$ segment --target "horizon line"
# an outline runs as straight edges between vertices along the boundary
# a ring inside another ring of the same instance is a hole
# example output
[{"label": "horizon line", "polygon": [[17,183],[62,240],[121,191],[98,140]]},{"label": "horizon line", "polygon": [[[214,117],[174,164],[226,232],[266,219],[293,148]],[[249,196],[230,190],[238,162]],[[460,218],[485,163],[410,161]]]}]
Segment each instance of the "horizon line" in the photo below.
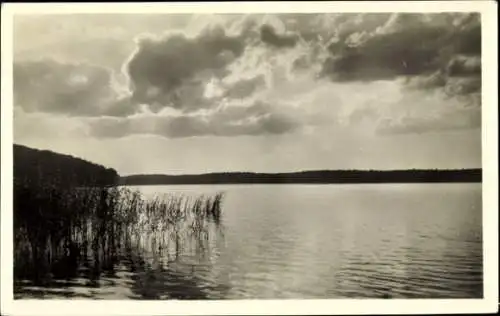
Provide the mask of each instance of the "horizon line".
[{"label": "horizon line", "polygon": [[225,174],[266,174],[275,175],[290,174],[310,172],[343,172],[347,171],[358,172],[385,172],[418,171],[435,171],[439,172],[448,171],[482,171],[482,167],[477,167],[473,168],[455,168],[451,169],[431,168],[391,169],[306,169],[294,171],[276,172],[269,172],[247,171],[217,171],[201,173],[181,173],[177,174],[161,173],[134,173],[122,175],[118,175],[122,178],[124,177],[137,176],[200,176],[204,175]]},{"label": "horizon line", "polygon": [[85,158],[68,153],[64,153],[51,149],[40,147],[34,147],[19,143],[13,142],[12,146],[18,146],[41,151],[46,151],[61,155],[63,155],[82,160],[95,164],[100,165],[106,168],[115,170],[120,178],[132,176],[195,176],[219,174],[234,174],[238,173],[261,174],[273,174],[271,175],[289,174],[305,172],[332,171],[370,171],[383,172],[406,171],[454,171],[477,170],[482,170],[482,167],[453,168],[449,169],[439,168],[414,168],[384,169],[374,169],[354,168],[348,169],[344,168],[338,169],[304,169],[292,171],[273,172],[255,171],[213,171],[201,173],[178,173],[174,174],[170,173],[127,173],[123,174],[114,167],[103,164],[99,162],[88,160]]}]

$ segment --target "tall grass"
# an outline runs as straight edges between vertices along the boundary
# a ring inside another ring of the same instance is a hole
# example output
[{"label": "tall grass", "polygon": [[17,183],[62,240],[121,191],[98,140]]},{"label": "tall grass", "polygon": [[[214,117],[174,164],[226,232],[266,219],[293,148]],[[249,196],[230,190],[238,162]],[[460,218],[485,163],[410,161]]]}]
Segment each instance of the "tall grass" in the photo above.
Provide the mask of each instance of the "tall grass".
[{"label": "tall grass", "polygon": [[219,225],[221,218],[222,193],[209,196],[192,197],[180,195],[168,195],[163,198],[145,199],[139,192],[116,187],[71,188],[49,187],[40,187],[34,188],[16,184],[14,192],[14,272],[17,279],[30,279],[36,282],[44,282],[61,273],[67,276],[75,275],[82,264],[98,273],[115,262],[121,250],[133,244],[144,243],[146,239],[150,247],[156,250],[173,249],[176,254],[182,250],[183,240],[187,236],[200,239],[206,238],[211,224]]}]

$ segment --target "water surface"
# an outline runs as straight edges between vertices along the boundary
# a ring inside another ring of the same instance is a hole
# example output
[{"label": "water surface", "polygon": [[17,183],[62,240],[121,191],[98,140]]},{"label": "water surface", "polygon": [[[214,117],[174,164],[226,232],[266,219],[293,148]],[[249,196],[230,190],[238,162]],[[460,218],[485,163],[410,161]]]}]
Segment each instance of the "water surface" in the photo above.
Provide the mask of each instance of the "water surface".
[{"label": "water surface", "polygon": [[174,299],[319,298],[482,298],[482,237],[481,184],[378,184],[373,185],[274,185],[146,186],[136,187],[148,196],[167,194],[192,194],[224,192],[222,227],[213,230],[196,246],[184,245],[185,250],[173,257],[169,254],[161,255],[145,240],[141,249],[127,248],[121,253],[119,261],[107,272],[94,277],[84,273],[74,278],[58,281],[50,288],[35,287],[26,284],[16,289],[16,297],[127,299]]}]

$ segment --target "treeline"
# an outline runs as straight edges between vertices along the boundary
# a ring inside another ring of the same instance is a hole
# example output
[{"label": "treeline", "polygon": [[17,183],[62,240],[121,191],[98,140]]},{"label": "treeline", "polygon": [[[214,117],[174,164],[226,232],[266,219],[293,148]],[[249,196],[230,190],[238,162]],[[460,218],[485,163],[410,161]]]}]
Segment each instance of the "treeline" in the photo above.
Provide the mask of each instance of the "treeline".
[{"label": "treeline", "polygon": [[371,170],[327,170],[307,171],[287,173],[259,173],[243,172],[213,173],[190,175],[136,175],[124,176],[120,178],[120,184],[125,185],[157,185],[180,184],[250,184],[254,183],[271,184],[289,184],[294,183],[301,184],[313,183],[322,184],[345,183],[428,183],[451,182],[482,182],[482,169],[438,170],[421,170],[413,169],[411,170],[393,170],[389,171]]},{"label": "treeline", "polygon": [[85,186],[95,186],[115,185],[119,177],[118,173],[113,169],[78,158],[45,150],[39,150],[20,145],[14,145],[13,161],[14,185],[35,186],[55,186],[62,187]]},{"label": "treeline", "polygon": [[118,263],[120,253],[132,247],[140,247],[144,233],[147,240],[152,240],[156,248],[163,249],[175,242],[175,257],[184,248],[184,244],[194,245],[193,241],[204,242],[210,227],[218,225],[221,217],[223,195],[220,193],[213,196],[199,196],[194,199],[184,196],[172,196],[151,200],[144,198],[139,192],[116,186],[119,177],[116,171],[75,157],[18,145],[14,145],[13,233],[14,245],[14,277],[16,281],[27,280],[43,285],[48,285],[55,280],[82,277],[81,273],[91,273],[84,277],[97,279],[102,272],[114,271],[114,265]]}]

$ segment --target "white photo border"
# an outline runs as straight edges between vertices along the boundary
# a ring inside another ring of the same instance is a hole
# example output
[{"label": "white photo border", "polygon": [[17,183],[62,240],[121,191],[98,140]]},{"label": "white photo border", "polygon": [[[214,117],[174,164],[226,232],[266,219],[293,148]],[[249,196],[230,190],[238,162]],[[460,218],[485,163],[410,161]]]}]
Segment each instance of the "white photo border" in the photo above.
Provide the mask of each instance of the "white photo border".
[{"label": "white photo border", "polygon": [[[497,3],[493,1],[372,1],[286,2],[278,2],[144,3],[11,3],[2,5],[1,52],[2,57],[1,144],[1,313],[7,315],[209,315],[234,315],[253,314],[257,315],[280,314],[284,315],[313,314],[402,314],[481,313],[498,311],[498,125],[498,87],[497,40],[498,36]],[[13,300],[12,228],[13,224],[12,214],[13,178],[12,168],[13,132],[13,89],[12,85],[13,49],[13,15],[20,14],[131,13],[172,13],[313,13],[342,12],[480,12],[482,24],[482,136],[483,202],[483,243],[484,299],[400,299],[382,300],[362,299],[286,300],[234,300],[212,301],[123,301],[45,300]]]}]

